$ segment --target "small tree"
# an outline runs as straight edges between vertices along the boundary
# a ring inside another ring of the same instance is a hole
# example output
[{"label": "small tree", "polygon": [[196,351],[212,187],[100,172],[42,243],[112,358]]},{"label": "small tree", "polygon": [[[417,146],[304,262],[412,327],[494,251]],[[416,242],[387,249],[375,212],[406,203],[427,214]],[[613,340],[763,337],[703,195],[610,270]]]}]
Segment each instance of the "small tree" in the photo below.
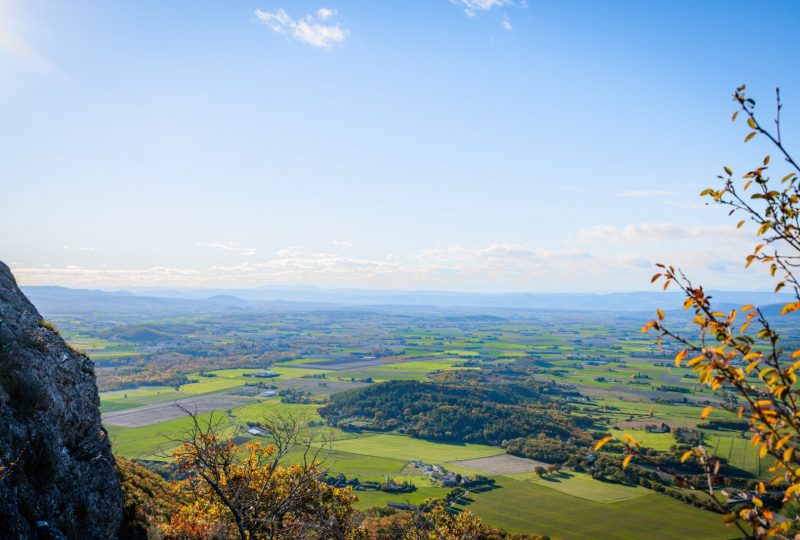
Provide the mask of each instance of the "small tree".
[{"label": "small tree", "polygon": [[[674,340],[682,348],[675,358],[675,367],[688,367],[697,374],[699,382],[712,388],[732,390],[739,399],[722,401],[718,406],[727,408],[748,421],[752,444],[758,447],[760,459],[771,456],[775,464],[768,469],[774,477],[766,483],[783,491],[785,503],[796,503],[800,490],[800,388],[797,384],[796,370],[800,367],[800,350],[789,351],[782,349],[780,336],[761,309],[752,305],[724,313],[714,309],[710,298],[701,286],[696,286],[681,270],[669,265],[659,264],[659,272],[653,276],[652,282],[662,281],[664,289],[675,285],[685,294],[684,309],[693,311],[699,334],[694,340],[680,334],[667,325],[663,310],[657,309],[657,318],[647,323],[641,331],[654,330],[659,333],[659,346],[663,338]],[[740,215],[737,227],[741,228],[747,223],[754,225],[760,241],[745,261],[748,268],[754,261],[766,264],[776,281],[775,292],[788,288],[795,298],[782,307],[781,316],[800,310],[800,284],[797,273],[800,262],[800,168],[784,146],[781,136],[781,95],[776,89],[776,113],[774,131],[764,127],[755,114],[755,101],[745,96],[745,86],[740,86],[733,95],[738,108],[731,118],[744,117],[750,130],[743,141],[761,136],[774,146],[788,169],[776,181],[768,173],[770,156],[764,157],[757,166],[737,179],[729,167],[723,167],[722,187],[705,189],[700,195],[730,210],[729,215]],[[729,512],[716,496],[714,481],[721,462],[700,444],[682,455],[682,461],[695,460],[704,468],[707,481],[702,487],[673,472],[678,484],[705,490],[720,510],[726,512],[724,522],[737,526],[743,535],[753,538],[783,537],[792,529],[793,521],[779,522],[771,511],[765,508],[761,498],[768,488],[762,481],[758,483],[757,493],[740,512]],[[649,461],[639,450],[640,444],[628,435],[623,468],[633,459]],[[715,407],[711,404],[703,409],[700,418],[706,419]],[[611,438],[606,436],[596,444],[597,450]]]},{"label": "small tree", "polygon": [[[354,538],[357,533],[354,505],[356,499],[349,487],[339,488],[321,482],[324,441],[308,435],[304,419],[276,415],[263,419],[262,428],[270,434],[271,444],[249,443],[240,448],[235,442],[233,434],[224,434],[220,419],[203,421],[195,414],[184,409],[192,421],[192,426],[173,455],[176,462],[187,477],[177,485],[177,489],[192,496],[192,501],[173,515],[165,531],[168,538],[185,539],[224,537],[238,537],[242,540],[271,539],[291,540],[310,539],[342,540]],[[301,463],[283,465],[290,451]]]}]

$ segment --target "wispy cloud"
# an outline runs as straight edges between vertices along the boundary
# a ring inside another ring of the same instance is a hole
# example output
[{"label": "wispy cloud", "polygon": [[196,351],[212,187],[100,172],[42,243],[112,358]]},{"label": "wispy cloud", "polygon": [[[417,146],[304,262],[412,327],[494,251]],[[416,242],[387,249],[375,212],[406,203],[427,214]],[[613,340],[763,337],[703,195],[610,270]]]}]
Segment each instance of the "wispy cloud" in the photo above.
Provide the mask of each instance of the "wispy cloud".
[{"label": "wispy cloud", "polygon": [[256,18],[277,33],[286,34],[301,42],[316,48],[328,49],[337,44],[341,44],[349,33],[349,30],[342,28],[339,23],[333,24],[325,23],[337,14],[336,9],[322,7],[314,13],[299,19],[294,19],[282,8],[274,12],[268,12],[257,9],[255,13]]},{"label": "wispy cloud", "polygon": [[67,286],[84,286],[97,287],[138,285],[142,286],[181,285],[189,286],[193,283],[199,283],[203,273],[197,270],[182,268],[156,266],[136,269],[128,268],[87,267],[78,265],[71,265],[59,266],[45,264],[34,267],[15,267],[13,271],[21,283],[33,285],[44,284],[59,284]]},{"label": "wispy cloud", "polygon": [[65,250],[83,251],[88,252],[92,252],[97,251],[96,248],[92,247],[80,246],[74,246],[64,245],[61,247]]},{"label": "wispy cloud", "polygon": [[739,231],[732,227],[727,226],[711,227],[691,227],[677,224],[665,223],[642,223],[640,224],[629,224],[624,226],[598,225],[584,228],[578,231],[578,240],[584,242],[597,242],[630,243],[660,240],[675,240],[707,237],[721,239],[747,241],[748,239]]},{"label": "wispy cloud", "polygon": [[333,240],[332,243],[334,246],[347,247],[352,247],[352,243],[348,241],[338,240]]},{"label": "wispy cloud", "polygon": [[466,14],[471,17],[482,11],[489,11],[495,8],[513,4],[513,0],[451,0],[452,3],[461,6]]},{"label": "wispy cloud", "polygon": [[[456,245],[427,249],[405,255],[389,255],[377,258],[346,256],[334,253],[308,251],[295,245],[278,250],[266,257],[230,265],[215,265],[204,268],[153,267],[145,268],[115,268],[68,265],[64,266],[46,265],[18,267],[13,270],[24,284],[59,284],[71,286],[139,286],[143,285],[186,286],[242,285],[257,286],[267,283],[315,283],[339,286],[343,284],[362,285],[370,283],[384,284],[439,284],[452,288],[454,276],[480,282],[502,278],[524,282],[538,275],[561,275],[571,272],[565,268],[582,265],[593,258],[588,253],[573,251],[552,252],[536,250],[524,245],[507,243],[478,247]],[[239,245],[216,242],[198,242],[205,247],[244,253]]]},{"label": "wispy cloud", "polygon": [[317,12],[317,16],[319,20],[323,21],[328,19],[337,14],[337,10],[335,9],[327,8],[322,6]]},{"label": "wispy cloud", "polygon": [[[505,289],[550,291],[609,290],[647,289],[655,260],[675,262],[700,282],[713,283],[719,287],[743,288],[764,286],[763,276],[745,270],[743,260],[731,255],[731,250],[703,242],[701,246],[687,252],[682,245],[673,252],[659,244],[657,257],[626,246],[624,253],[616,253],[594,244],[575,249],[545,250],[514,243],[499,243],[481,246],[452,245],[425,249],[415,252],[374,257],[345,256],[339,253],[310,251],[298,246],[292,246],[235,263],[198,267],[163,267],[111,268],[103,266],[14,265],[13,271],[24,285],[50,284],[83,287],[165,286],[174,287],[256,287],[268,284],[311,284],[330,286],[417,288],[421,286],[448,289],[492,290],[498,286]],[[652,231],[668,237],[692,237],[717,231],[709,228],[639,227],[606,229],[602,239],[616,238],[620,241],[653,237]],[[234,252],[246,248],[218,243],[207,243]],[[593,232],[583,237],[595,240],[599,237]]]},{"label": "wispy cloud", "polygon": [[234,252],[244,256],[254,256],[258,251],[254,248],[243,247],[237,243],[214,242],[204,241],[198,241],[196,244],[200,247],[215,249]]},{"label": "wispy cloud", "polygon": [[658,190],[629,190],[617,194],[618,197],[629,198],[648,198],[671,197],[679,195],[680,194],[674,191]]},{"label": "wispy cloud", "polygon": [[506,13],[503,17],[502,23],[503,27],[506,31],[510,31],[514,29],[509,18],[507,14]]}]

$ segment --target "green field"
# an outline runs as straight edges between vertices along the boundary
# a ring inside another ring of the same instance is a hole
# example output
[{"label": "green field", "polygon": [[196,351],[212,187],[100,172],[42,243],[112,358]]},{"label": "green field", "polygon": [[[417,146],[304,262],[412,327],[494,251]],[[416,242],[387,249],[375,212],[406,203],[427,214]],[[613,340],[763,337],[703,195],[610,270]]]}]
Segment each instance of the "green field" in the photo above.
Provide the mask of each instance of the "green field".
[{"label": "green field", "polygon": [[[676,444],[675,439],[671,433],[653,433],[643,430],[623,430],[622,433],[631,435],[636,441],[649,448],[660,451],[667,451],[672,446]],[[622,441],[624,437],[614,430],[613,434],[617,436],[616,438]],[[655,421],[653,423],[659,423]]]},{"label": "green field", "polygon": [[727,460],[728,464],[755,477],[759,477],[768,476],[768,469],[773,463],[771,459],[767,459],[762,462],[758,456],[758,447],[752,445],[749,439],[736,436],[716,436],[708,438],[708,445],[714,454]]},{"label": "green field", "polygon": [[650,538],[682,540],[687,539],[732,539],[737,537],[732,529],[726,529],[718,515],[692,507],[664,495],[652,494],[612,503],[597,502],[569,495],[533,482],[505,477],[497,477],[499,488],[475,495],[472,503],[462,507],[473,512],[489,524],[512,531],[551,535],[563,540],[580,539],[596,539],[635,540]]},{"label": "green field", "polygon": [[[179,438],[191,427],[191,420],[187,417],[142,427],[124,427],[110,425],[106,426],[112,445],[113,452],[117,455],[127,458],[133,458],[163,460],[167,460],[171,450],[179,445],[173,440]],[[209,418],[210,414],[198,415],[203,420]],[[226,421],[225,425],[233,425]]]},{"label": "green field", "polygon": [[442,463],[490,456],[504,453],[502,449],[490,446],[474,444],[449,444],[432,442],[399,435],[378,434],[333,442],[336,450],[353,453],[408,461],[421,460],[426,463]]},{"label": "green field", "polygon": [[385,506],[389,502],[413,504],[419,504],[423,502],[428,498],[443,498],[450,490],[449,488],[437,487],[422,487],[410,493],[400,493],[396,494],[377,491],[358,491],[354,492],[359,500],[355,507],[362,509],[366,509],[378,506],[379,507]]},{"label": "green field", "polygon": [[549,475],[540,479],[534,476],[529,481],[541,486],[553,489],[572,496],[597,502],[606,503],[618,502],[648,495],[653,492],[640,486],[629,486],[599,481],[586,474],[569,471],[563,471],[555,475]]}]

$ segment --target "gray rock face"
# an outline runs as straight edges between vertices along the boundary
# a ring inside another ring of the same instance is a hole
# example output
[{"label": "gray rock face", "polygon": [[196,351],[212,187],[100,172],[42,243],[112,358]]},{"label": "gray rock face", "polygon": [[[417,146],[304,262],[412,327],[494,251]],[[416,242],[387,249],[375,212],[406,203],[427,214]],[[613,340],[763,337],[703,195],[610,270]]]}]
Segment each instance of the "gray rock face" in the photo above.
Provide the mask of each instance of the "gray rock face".
[{"label": "gray rock face", "polygon": [[0,538],[36,539],[40,538],[115,539],[123,514],[121,492],[107,435],[101,424],[98,393],[92,363],[87,357],[70,349],[61,337],[45,324],[36,309],[20,291],[8,267],[0,261],[0,467],[6,468],[0,472]]}]

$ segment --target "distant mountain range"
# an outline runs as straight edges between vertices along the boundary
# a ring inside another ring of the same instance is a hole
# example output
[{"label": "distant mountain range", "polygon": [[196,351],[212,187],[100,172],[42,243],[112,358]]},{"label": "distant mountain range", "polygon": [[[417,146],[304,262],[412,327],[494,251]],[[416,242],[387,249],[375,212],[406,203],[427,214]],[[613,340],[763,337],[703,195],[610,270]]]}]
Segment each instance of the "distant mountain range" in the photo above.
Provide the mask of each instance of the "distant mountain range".
[{"label": "distant mountain range", "polygon": [[[46,313],[63,313],[79,311],[188,313],[250,311],[291,311],[317,309],[367,308],[446,309],[461,311],[475,311],[483,308],[634,312],[651,311],[658,307],[669,310],[681,308],[682,296],[677,292],[634,292],[599,294],[577,293],[484,293],[343,289],[326,289],[309,287],[248,289],[143,289],[110,291],[75,289],[53,286],[30,286],[22,288],[39,309]],[[716,308],[726,310],[748,303],[764,307],[771,311],[793,299],[790,295],[765,292],[727,291],[710,291]]]}]

